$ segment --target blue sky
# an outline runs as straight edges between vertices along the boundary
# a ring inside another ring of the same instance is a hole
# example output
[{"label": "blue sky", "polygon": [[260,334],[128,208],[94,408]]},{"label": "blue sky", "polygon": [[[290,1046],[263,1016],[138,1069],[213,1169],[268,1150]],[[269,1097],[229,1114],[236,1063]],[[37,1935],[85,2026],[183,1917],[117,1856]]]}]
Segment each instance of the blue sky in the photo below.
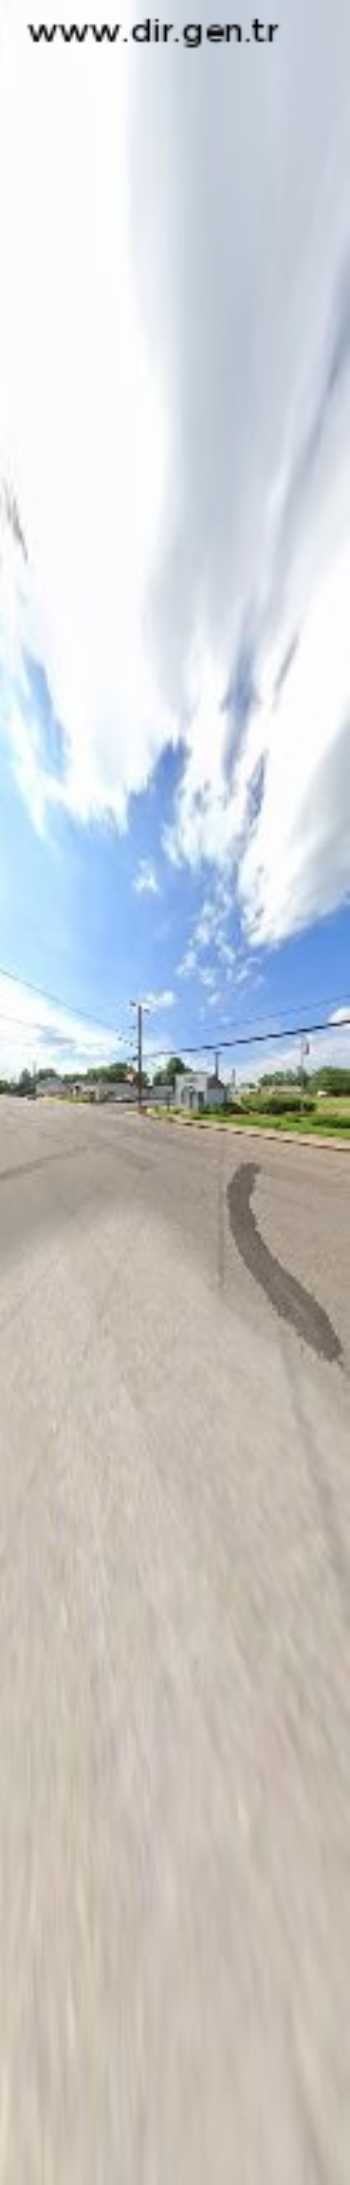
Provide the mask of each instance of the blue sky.
[{"label": "blue sky", "polygon": [[[0,380],[0,576],[1,960],[13,983],[0,974],[2,1066],[16,1068],[32,1054],[78,1064],[104,1058],[129,1037],[131,994],[150,997],[146,1042],[163,1050],[228,1037],[232,1025],[282,1025],[305,1008],[330,1015],[349,1006],[350,772],[350,474],[350,263],[348,239],[349,7],[337,0],[337,35],[330,42],[327,0],[284,0],[275,46],[237,54],[172,52],[147,54],[147,68],[130,44],[120,57],[87,44],[75,54],[57,41],[49,56],[27,39],[25,0],[12,0],[2,19],[0,59],[0,255],[2,286],[2,346]],[[347,1027],[318,1042],[317,1052],[350,1055]],[[26,980],[59,1000],[39,1003]]]},{"label": "blue sky", "polygon": [[[145,1027],[146,1047],[186,1051],[187,1045],[230,1038],[232,1032],[290,1025],[307,1003],[315,1019],[346,1005],[349,955],[349,911],[344,908],[273,949],[248,948],[229,882],[222,901],[222,878],[208,863],[195,873],[171,863],[162,846],[164,831],[171,818],[181,763],[172,751],[163,755],[149,789],[131,801],[128,828],[120,835],[113,822],[80,826],[64,813],[51,813],[44,832],[37,832],[3,747],[1,770],[1,901],[2,965],[23,980],[23,989],[2,980],[0,1037],[4,1066],[15,1067],[32,1060],[71,1067],[132,1050],[130,998],[138,994],[155,998]],[[236,1067],[245,1075],[267,1059],[268,1040],[261,1057],[258,1050],[222,1052],[222,1068]],[[67,1004],[67,1014],[24,989],[26,979]],[[322,1041],[322,1049],[332,1054],[347,1051],[347,1031]],[[219,953],[222,946],[232,952],[232,962]],[[112,1026],[122,1039],[113,1038]]]}]

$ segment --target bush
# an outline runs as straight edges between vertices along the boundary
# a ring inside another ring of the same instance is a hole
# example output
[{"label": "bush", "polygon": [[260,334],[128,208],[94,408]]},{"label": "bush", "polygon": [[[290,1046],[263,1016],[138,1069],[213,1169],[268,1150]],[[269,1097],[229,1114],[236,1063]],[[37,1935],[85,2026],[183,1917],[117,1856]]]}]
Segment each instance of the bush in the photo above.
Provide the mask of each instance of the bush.
[{"label": "bush", "polygon": [[232,1101],[217,1105],[215,1103],[206,1105],[203,1109],[198,1110],[193,1110],[193,1115],[206,1116],[219,1121],[223,1121],[233,1115],[241,1115],[243,1111],[242,1104],[237,1101]]},{"label": "bush", "polygon": [[325,1115],[321,1104],[317,1103],[317,1123],[322,1124],[322,1128],[326,1134],[330,1134],[334,1131],[338,1132],[350,1132],[350,1114],[346,1115],[339,1115],[336,1111],[331,1111]]},{"label": "bush", "polygon": [[315,1107],[315,1101],[308,1096],[303,1096],[298,1092],[285,1092],[281,1089],[262,1096],[258,1094],[249,1096],[245,1104],[250,1111],[270,1115],[299,1115],[312,1113]]},{"label": "bush", "polygon": [[302,1097],[297,1094],[290,1094],[285,1098],[282,1094],[274,1093],[269,1099],[266,1105],[269,1113],[278,1114],[291,1114],[299,1115],[312,1113],[315,1107],[315,1103],[313,1099],[308,1096]]}]

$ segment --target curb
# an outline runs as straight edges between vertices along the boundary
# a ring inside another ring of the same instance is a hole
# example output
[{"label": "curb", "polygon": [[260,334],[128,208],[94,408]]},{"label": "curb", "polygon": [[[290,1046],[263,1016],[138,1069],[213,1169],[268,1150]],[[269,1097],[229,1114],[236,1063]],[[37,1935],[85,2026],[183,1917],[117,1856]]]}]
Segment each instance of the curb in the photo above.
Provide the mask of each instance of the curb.
[{"label": "curb", "polygon": [[148,1120],[160,1122],[171,1123],[181,1129],[200,1130],[212,1133],[219,1132],[227,1137],[230,1133],[233,1137],[252,1138],[270,1142],[297,1144],[307,1147],[311,1145],[318,1150],[325,1150],[340,1153],[350,1151],[349,1141],[345,1138],[319,1135],[315,1132],[310,1134],[262,1129],[257,1126],[249,1125],[214,1123],[203,1120],[192,1120],[162,1112],[145,1108],[143,1112]]}]

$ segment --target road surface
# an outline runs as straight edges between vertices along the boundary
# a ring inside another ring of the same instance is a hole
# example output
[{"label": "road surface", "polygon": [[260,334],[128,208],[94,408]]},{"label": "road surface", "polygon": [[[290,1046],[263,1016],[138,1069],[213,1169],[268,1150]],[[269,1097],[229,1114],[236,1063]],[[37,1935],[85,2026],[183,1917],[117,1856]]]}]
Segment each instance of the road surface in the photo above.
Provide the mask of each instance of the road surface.
[{"label": "road surface", "polygon": [[0,1577],[0,2181],[7,2185],[348,2185],[350,2170],[350,2042],[349,2038],[350,1608],[349,1580],[350,1154],[183,1130],[120,1113],[2,1101],[0,1105]]}]

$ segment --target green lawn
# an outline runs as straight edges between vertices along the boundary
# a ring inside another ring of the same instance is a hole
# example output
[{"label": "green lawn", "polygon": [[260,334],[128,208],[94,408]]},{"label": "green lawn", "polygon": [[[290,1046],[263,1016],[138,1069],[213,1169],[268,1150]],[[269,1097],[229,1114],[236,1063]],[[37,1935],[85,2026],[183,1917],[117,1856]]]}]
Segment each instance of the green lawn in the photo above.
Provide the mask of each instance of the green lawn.
[{"label": "green lawn", "polygon": [[220,1121],[226,1130],[254,1130],[315,1137],[336,1137],[343,1145],[350,1144],[350,1098],[336,1101],[325,1099],[316,1104],[312,1114],[294,1114],[272,1115],[262,1109],[256,1110],[242,1109],[239,1114],[231,1115],[210,1110],[205,1116],[184,1116],[180,1110],[168,1110],[156,1108],[151,1112],[160,1120],[185,1122],[185,1127],[199,1126],[210,1129]]}]

